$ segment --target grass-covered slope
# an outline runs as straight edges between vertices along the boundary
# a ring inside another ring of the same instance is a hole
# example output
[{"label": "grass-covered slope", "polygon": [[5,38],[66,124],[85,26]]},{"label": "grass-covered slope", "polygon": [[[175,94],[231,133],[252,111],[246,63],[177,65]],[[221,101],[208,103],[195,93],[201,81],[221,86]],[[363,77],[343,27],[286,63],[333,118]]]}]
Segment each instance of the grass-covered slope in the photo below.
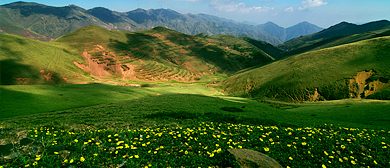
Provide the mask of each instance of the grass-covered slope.
[{"label": "grass-covered slope", "polygon": [[239,74],[230,77],[223,82],[223,86],[227,92],[242,94],[252,97],[267,97],[291,101],[306,101],[338,99],[353,97],[362,98],[371,94],[389,87],[390,71],[390,59],[389,55],[390,49],[390,37],[380,37],[372,39],[305,53],[289,57],[255,69]]},{"label": "grass-covered slope", "polygon": [[278,59],[282,57],[282,55],[283,51],[280,49],[269,43],[262,41],[257,40],[250,37],[244,36],[243,36],[239,38],[243,40],[244,40],[255,46],[263,51],[274,58],[274,59]]},{"label": "grass-covered slope", "polygon": [[[284,50],[292,51],[295,50],[301,50],[305,47],[307,49],[298,53],[302,53],[309,50],[307,48],[313,45],[318,47],[318,45],[322,45],[327,42],[337,40],[337,39],[349,36],[356,34],[361,34],[384,29],[390,29],[390,21],[386,20],[379,20],[381,21],[376,21],[361,25],[358,25],[346,22],[342,22],[338,24],[316,33],[296,38],[288,41],[283,44],[279,45],[278,47]],[[348,42],[354,42],[353,40]]]},{"label": "grass-covered slope", "polygon": [[[49,43],[31,40],[20,36],[1,34],[1,59],[2,63],[1,70],[1,84],[31,84],[46,83],[79,82],[91,81],[91,79],[107,81],[115,80],[126,83],[130,80],[153,81],[199,81],[203,76],[230,73],[258,64],[264,63],[274,60],[268,54],[243,40],[229,35],[229,39],[235,39],[234,43],[245,43],[249,48],[228,49],[223,45],[219,45],[202,38],[198,38],[161,27],[137,32],[117,31],[111,31],[92,25],[77,30],[63,36]],[[226,45],[233,46],[233,41]]]},{"label": "grass-covered slope", "polygon": [[80,56],[75,54],[74,53],[72,48],[58,44],[42,42],[19,36],[4,34],[0,34],[0,44],[1,42],[0,57],[1,85],[24,84],[61,83],[82,80],[87,80],[87,78],[82,77],[84,72],[76,67],[71,60],[81,61]]},{"label": "grass-covered slope", "polygon": [[283,52],[282,56],[288,56],[302,53],[310,51],[318,50],[320,49],[332,47],[345,44],[356,42],[369,39],[375,38],[377,37],[390,36],[390,29],[383,29],[379,30],[362,33],[346,36],[339,36],[331,38],[325,40],[321,40],[312,44],[287,52]]},{"label": "grass-covered slope", "polygon": [[272,57],[248,43],[232,36],[233,39],[243,42],[255,49],[257,51],[249,51],[233,50],[209,41],[206,39],[194,37],[161,27],[148,30],[134,32],[116,31],[109,31],[96,26],[87,26],[56,39],[54,42],[65,44],[78,49],[83,55],[87,62],[92,59],[100,65],[96,66],[105,66],[105,70],[110,73],[125,79],[140,80],[172,80],[189,81],[196,80],[205,75],[209,75],[219,73],[230,73],[257,64],[272,61]]}]

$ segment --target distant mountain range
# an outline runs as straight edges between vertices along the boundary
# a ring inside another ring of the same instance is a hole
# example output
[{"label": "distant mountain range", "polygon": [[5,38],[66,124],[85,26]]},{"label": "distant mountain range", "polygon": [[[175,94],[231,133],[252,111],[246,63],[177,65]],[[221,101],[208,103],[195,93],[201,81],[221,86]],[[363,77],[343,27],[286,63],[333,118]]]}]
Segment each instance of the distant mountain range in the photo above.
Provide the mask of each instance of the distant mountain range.
[{"label": "distant mountain range", "polygon": [[191,35],[202,33],[210,35],[226,34],[238,37],[247,36],[276,45],[282,44],[284,42],[293,38],[317,32],[324,29],[307,22],[303,22],[288,28],[284,28],[270,22],[256,26],[242,23],[240,23],[210,15],[202,14],[181,14],[175,11],[168,9],[155,9],[145,10],[140,8],[129,12],[118,12],[102,7],[98,7],[87,10],[77,6],[73,5],[62,7],[54,7],[36,3],[20,2],[16,2],[0,6],[1,10],[1,18],[0,32],[19,35],[43,41],[50,41],[77,29],[89,25],[95,25],[110,30],[119,30],[134,31],[150,29],[159,26],[161,26],[187,34]]}]

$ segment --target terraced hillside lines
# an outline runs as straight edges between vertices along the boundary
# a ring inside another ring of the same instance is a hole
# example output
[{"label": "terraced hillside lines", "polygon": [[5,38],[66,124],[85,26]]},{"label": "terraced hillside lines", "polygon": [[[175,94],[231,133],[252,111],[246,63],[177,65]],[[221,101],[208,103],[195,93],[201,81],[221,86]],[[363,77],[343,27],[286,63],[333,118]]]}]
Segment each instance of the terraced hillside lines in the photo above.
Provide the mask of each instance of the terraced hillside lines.
[{"label": "terraced hillside lines", "polygon": [[[97,26],[90,25],[79,29],[55,40],[54,43],[59,44],[65,44],[76,49],[84,60],[84,64],[81,60],[74,62],[78,67],[84,70],[95,78],[101,80],[109,80],[108,78],[134,79],[155,81],[159,80],[164,81],[172,80],[187,81],[198,80],[207,75],[222,74],[229,74],[248,67],[269,62],[275,60],[266,53],[249,43],[233,36],[223,35],[214,37],[210,37],[210,39],[183,34],[163,27],[157,27],[150,30],[146,30],[134,32],[114,31],[106,30]],[[131,72],[126,72],[129,67]]]},{"label": "terraced hillside lines", "polygon": [[195,74],[187,70],[176,67],[171,67],[160,63],[155,61],[146,61],[141,65],[136,68],[135,69],[135,75],[137,79],[149,81],[164,81],[173,80],[187,82],[192,81],[193,76],[195,76]]},{"label": "terraced hillside lines", "polygon": [[[258,68],[241,73],[230,77],[223,82],[225,91],[238,94],[243,94],[252,97],[267,97],[290,101],[330,100],[348,98],[363,98],[375,92],[388,88],[390,80],[390,59],[389,55],[390,51],[390,36],[385,37],[381,37],[325,49],[305,53],[289,57]],[[363,78],[359,73],[366,73],[372,71]]]},{"label": "terraced hillside lines", "polygon": [[[75,61],[73,63],[78,67],[88,73],[94,78],[99,80],[103,80],[114,77],[114,76],[123,79],[132,80],[136,79],[134,70],[137,65],[133,65],[127,62],[136,62],[136,60],[129,57],[124,58],[120,59],[122,57],[117,55],[113,52],[107,51],[105,47],[97,44],[93,50],[83,52],[82,55],[84,59],[85,64],[80,63]],[[125,63],[121,62],[121,60],[127,61]]]}]

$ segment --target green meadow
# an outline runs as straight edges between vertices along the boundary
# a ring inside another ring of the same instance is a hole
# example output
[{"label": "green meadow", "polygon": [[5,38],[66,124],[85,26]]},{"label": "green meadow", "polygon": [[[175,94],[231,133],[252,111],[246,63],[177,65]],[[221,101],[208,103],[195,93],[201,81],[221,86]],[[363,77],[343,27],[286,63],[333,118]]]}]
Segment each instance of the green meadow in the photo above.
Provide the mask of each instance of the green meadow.
[{"label": "green meadow", "polygon": [[[227,149],[252,149],[263,153],[275,159],[284,167],[390,167],[390,102],[388,98],[389,61],[388,56],[390,37],[380,37],[308,52],[276,60],[281,54],[280,50],[247,38],[236,38],[228,35],[210,36],[201,35],[189,36],[161,27],[139,32],[110,31],[94,26],[88,26],[63,36],[50,43],[39,42],[12,35],[1,35],[1,41],[0,130],[0,168],[19,167],[207,167],[237,167],[238,163]],[[84,63],[81,52],[95,50],[98,45],[105,49],[91,54],[97,61],[104,60],[109,52],[115,52],[113,64],[123,65],[133,63],[138,66],[133,70],[138,80],[127,79],[120,76],[98,79],[76,67],[73,61]],[[383,81],[383,86],[374,89],[383,90],[369,96],[376,99],[345,99],[350,91],[345,81],[359,72],[373,70],[377,73],[366,81]],[[314,90],[318,91],[323,101],[308,101]],[[138,86],[122,86],[117,84],[133,84]],[[266,46],[269,50],[264,52],[261,48]]]},{"label": "green meadow", "polygon": [[12,161],[2,158],[0,166],[7,167],[124,167],[178,167],[182,166],[211,167],[237,167],[237,163],[227,149],[253,149],[264,153],[274,158],[285,167],[362,167],[382,167],[389,164],[388,156],[390,145],[390,113],[390,101],[348,99],[322,102],[288,103],[264,99],[258,100],[223,95],[216,89],[197,84],[168,83],[148,84],[149,87],[137,87],[102,84],[68,85],[57,86],[47,85],[23,85],[1,86],[1,108],[0,133],[2,140],[13,144],[17,154],[11,152]]},{"label": "green meadow", "polygon": [[168,83],[161,83],[150,87],[136,87],[101,84],[71,85],[56,86],[46,85],[23,85],[1,86],[1,107],[0,132],[2,143],[13,144],[12,149],[17,152],[5,153],[10,159],[2,158],[0,166],[7,167],[165,167],[195,166],[200,167],[238,167],[237,163],[232,155],[226,149],[251,149],[262,152],[275,159],[284,167],[384,167],[389,165],[390,131],[389,120],[390,102],[378,100],[362,100],[348,99],[322,102],[288,103],[269,100],[252,100],[247,98],[224,96],[216,89],[194,84]]}]

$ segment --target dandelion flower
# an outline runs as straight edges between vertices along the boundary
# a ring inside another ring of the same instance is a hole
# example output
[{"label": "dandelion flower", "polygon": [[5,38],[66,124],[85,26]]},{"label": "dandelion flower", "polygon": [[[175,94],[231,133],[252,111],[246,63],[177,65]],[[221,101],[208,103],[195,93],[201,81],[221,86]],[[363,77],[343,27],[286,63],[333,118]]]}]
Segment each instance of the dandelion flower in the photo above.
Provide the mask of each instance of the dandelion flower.
[{"label": "dandelion flower", "polygon": [[269,150],[269,148],[265,147],[264,149],[267,153]]},{"label": "dandelion flower", "polygon": [[83,158],[82,156],[80,159],[81,162],[84,162],[85,160],[84,156]]},{"label": "dandelion flower", "polygon": [[293,158],[291,157],[288,158],[291,160],[293,160]]}]

